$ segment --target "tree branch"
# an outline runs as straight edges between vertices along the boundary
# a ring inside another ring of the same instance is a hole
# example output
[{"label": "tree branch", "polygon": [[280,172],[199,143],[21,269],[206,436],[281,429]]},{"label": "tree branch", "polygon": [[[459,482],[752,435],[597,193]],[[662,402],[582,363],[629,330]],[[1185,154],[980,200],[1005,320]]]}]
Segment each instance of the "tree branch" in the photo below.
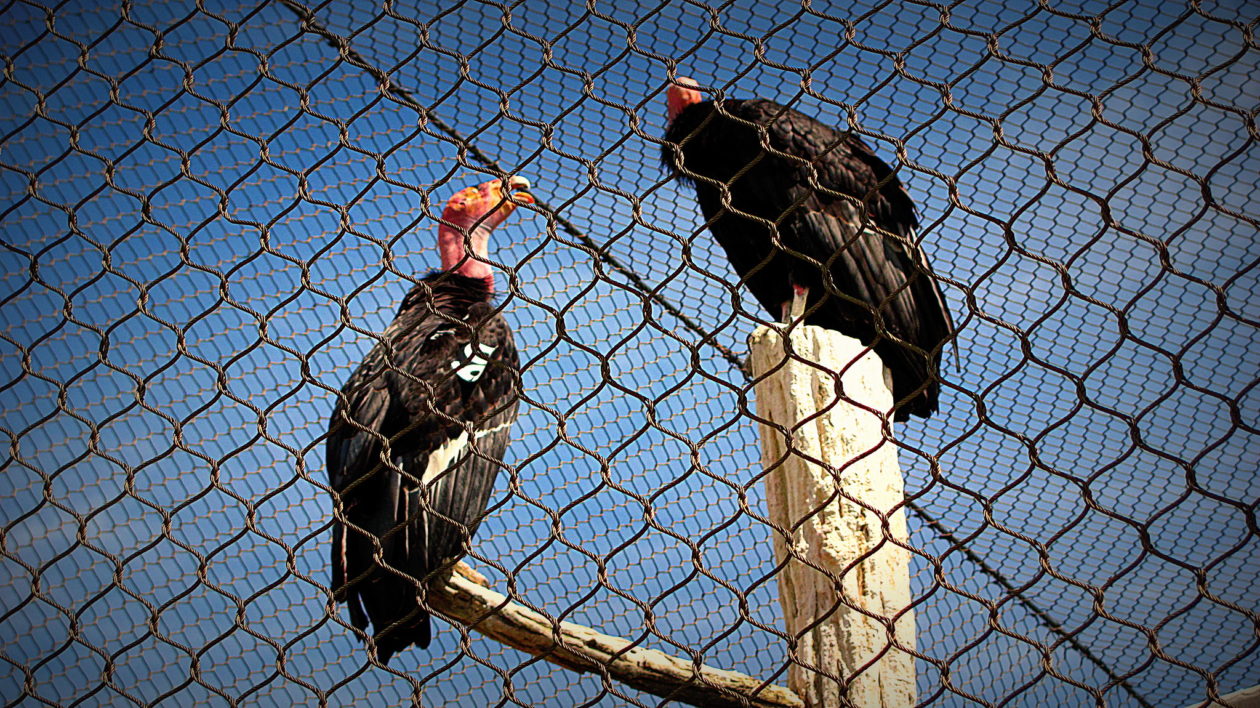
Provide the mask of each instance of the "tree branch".
[{"label": "tree branch", "polygon": [[630,640],[600,633],[591,628],[568,622],[561,622],[509,600],[506,596],[488,588],[484,578],[461,561],[453,572],[435,579],[429,586],[427,600],[431,610],[449,620],[458,622],[490,638],[568,669],[580,672],[607,672],[608,676],[635,689],[694,706],[774,708],[803,708],[803,701],[790,690],[735,672],[710,668],[654,650],[635,646]]}]

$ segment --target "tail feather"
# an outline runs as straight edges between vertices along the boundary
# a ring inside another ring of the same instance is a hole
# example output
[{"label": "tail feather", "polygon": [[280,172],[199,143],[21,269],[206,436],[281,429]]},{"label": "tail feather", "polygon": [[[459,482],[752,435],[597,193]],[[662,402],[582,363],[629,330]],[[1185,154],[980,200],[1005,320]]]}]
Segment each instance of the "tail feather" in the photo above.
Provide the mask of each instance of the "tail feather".
[{"label": "tail feather", "polygon": [[426,649],[431,641],[431,616],[421,608],[415,594],[416,590],[412,582],[396,577],[380,578],[370,584],[375,586],[359,593],[374,631],[372,638],[380,663],[387,664],[394,654],[413,645]]},{"label": "tail feather", "polygon": [[893,400],[900,403],[894,415],[894,421],[904,422],[912,415],[926,418],[937,411],[940,385],[935,376],[939,363],[934,361],[930,366],[927,357],[912,349],[893,341],[887,340],[876,344],[875,349],[889,371],[893,382]]},{"label": "tail feather", "polygon": [[419,603],[419,584],[427,574],[422,572],[424,561],[417,562],[424,553],[423,525],[407,521],[419,517],[415,494],[407,494],[394,483],[386,487],[387,495],[393,497],[393,504],[378,505],[377,512],[359,520],[360,528],[340,527],[345,542],[344,571],[334,572],[334,581],[344,578],[345,584],[333,588],[335,598],[348,604],[352,625],[362,631],[371,630],[379,661],[386,664],[393,655],[413,645],[426,649],[431,641],[430,616]]}]

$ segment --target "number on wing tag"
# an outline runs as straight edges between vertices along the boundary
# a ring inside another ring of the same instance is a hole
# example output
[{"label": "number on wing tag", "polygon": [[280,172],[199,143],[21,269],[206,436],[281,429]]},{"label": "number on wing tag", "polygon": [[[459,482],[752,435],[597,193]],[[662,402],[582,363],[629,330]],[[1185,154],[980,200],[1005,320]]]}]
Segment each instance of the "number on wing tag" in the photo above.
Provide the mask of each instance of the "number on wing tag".
[{"label": "number on wing tag", "polygon": [[484,357],[491,355],[497,348],[478,343],[477,348],[480,352],[474,352],[473,343],[467,343],[463,349],[463,361],[452,361],[450,364],[452,368],[456,369],[455,373],[458,378],[470,383],[475,382],[481,378],[489,361]]}]

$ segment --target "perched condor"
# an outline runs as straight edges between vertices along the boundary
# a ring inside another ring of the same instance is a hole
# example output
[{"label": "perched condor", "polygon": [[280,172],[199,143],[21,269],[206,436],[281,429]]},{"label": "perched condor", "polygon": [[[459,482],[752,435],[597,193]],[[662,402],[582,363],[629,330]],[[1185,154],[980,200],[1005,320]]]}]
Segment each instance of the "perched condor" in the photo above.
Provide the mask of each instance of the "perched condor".
[{"label": "perched condor", "polygon": [[[773,317],[786,319],[795,294],[805,295],[806,323],[840,331],[873,347],[891,373],[897,420],[906,420],[910,414],[926,417],[937,410],[941,346],[952,333],[952,323],[940,291],[913,236],[918,225],[914,204],[891,168],[854,134],[832,128],[799,112],[765,99],[705,101],[693,80],[680,78],[667,91],[669,123],[662,154],[667,171],[692,183],[709,228],[754,296]],[[828,290],[822,273],[828,273],[835,291]]]},{"label": "perched condor", "polygon": [[505,186],[499,179],[461,190],[448,201],[437,233],[443,271],[428,274],[404,297],[396,317],[343,388],[330,422],[325,454],[331,487],[335,492],[331,561],[334,598],[348,604],[353,625],[363,631],[371,623],[379,660],[386,664],[393,654],[413,644],[426,648],[431,640],[430,618],[418,602],[419,587],[432,573],[464,555],[485,510],[517,411],[518,354],[508,325],[492,304],[493,283],[491,267],[485,261],[490,233],[521,203],[534,203],[528,192],[506,192],[530,187],[524,178],[512,177]]}]

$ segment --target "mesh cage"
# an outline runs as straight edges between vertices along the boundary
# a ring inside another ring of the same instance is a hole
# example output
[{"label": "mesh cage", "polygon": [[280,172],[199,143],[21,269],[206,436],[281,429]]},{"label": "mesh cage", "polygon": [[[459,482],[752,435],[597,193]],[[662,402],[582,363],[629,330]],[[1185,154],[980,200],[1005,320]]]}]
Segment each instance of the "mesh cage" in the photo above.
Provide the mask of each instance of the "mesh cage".
[{"label": "mesh cage", "polygon": [[338,389],[387,325],[410,282],[438,264],[433,235],[441,205],[455,189],[509,173],[528,175],[545,205],[519,209],[495,234],[492,257],[508,272],[500,299],[521,351],[523,404],[501,478],[468,560],[497,588],[509,587],[539,610],[671,654],[775,682],[787,669],[769,528],[750,512],[764,505],[750,386],[741,366],[758,311],[707,231],[690,188],[669,180],[659,163],[669,73],[699,76],[731,97],[767,97],[861,134],[906,182],[920,209],[922,242],[956,321],[938,415],[897,429],[910,510],[921,705],[1181,705],[1260,683],[1257,389],[1257,267],[1256,4],[1219,2],[933,3],[511,3],[74,2],[22,2],[4,5],[0,180],[3,238],[3,433],[0,686],[11,704],[400,704],[421,695],[428,705],[660,705],[662,700],[593,674],[576,674],[442,622],[428,651],[406,650],[386,668],[372,662],[328,590],[329,506],[323,440]]}]

